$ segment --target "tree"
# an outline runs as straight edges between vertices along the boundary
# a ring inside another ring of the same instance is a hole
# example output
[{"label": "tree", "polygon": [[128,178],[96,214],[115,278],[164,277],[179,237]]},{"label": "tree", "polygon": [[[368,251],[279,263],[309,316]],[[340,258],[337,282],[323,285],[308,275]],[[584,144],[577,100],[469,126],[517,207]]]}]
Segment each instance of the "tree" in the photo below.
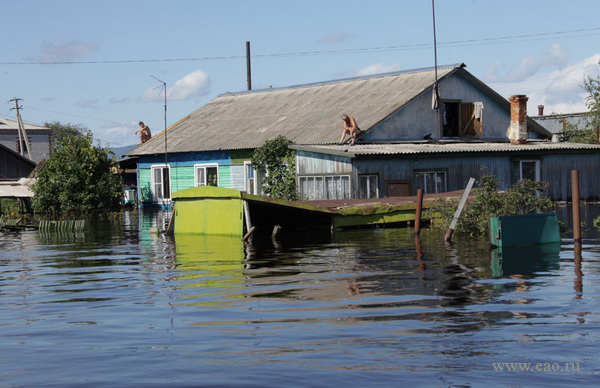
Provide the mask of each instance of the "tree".
[{"label": "tree", "polygon": [[267,171],[261,181],[265,193],[274,198],[288,200],[298,200],[300,197],[296,186],[295,167],[295,159],[293,151],[287,147],[292,142],[283,136],[278,137],[265,143],[262,147],[256,149],[253,154],[252,163],[258,170]]},{"label": "tree", "polygon": [[44,126],[49,128],[52,130],[52,134],[51,141],[53,150],[59,147],[61,143],[68,139],[75,137],[81,137],[90,134],[90,131],[84,127],[78,124],[63,124],[58,121],[54,121],[50,123],[46,122],[45,121]]},{"label": "tree", "polygon": [[84,135],[65,138],[60,142],[43,168],[37,175],[38,180],[32,187],[34,194],[32,202],[35,211],[46,213],[68,213],[87,212],[93,210],[112,210],[118,208],[122,194],[122,184],[120,175],[113,172],[117,165],[113,154],[110,150],[93,146],[92,137],[89,133]]},{"label": "tree", "polygon": [[591,116],[589,122],[588,127],[591,131],[595,131],[596,135],[596,142],[598,139],[600,128],[600,78],[595,79],[588,76],[584,80],[584,88],[588,94],[586,98],[586,104],[590,112]]}]

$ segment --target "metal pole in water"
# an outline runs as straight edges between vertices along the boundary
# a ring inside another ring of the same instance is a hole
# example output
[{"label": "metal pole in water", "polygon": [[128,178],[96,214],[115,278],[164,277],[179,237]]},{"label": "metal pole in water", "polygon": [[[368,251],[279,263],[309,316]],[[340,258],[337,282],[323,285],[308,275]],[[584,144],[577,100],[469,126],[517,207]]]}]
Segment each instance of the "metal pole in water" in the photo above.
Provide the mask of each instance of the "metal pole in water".
[{"label": "metal pole in water", "polygon": [[581,229],[580,206],[579,178],[579,174],[578,170],[572,170],[571,173],[572,195],[572,207],[573,229],[573,237],[575,242],[581,241]]},{"label": "metal pole in water", "polygon": [[415,235],[419,235],[420,233],[421,217],[422,213],[423,197],[423,190],[424,189],[420,188],[417,191],[417,197],[416,212],[415,216],[414,233]]}]

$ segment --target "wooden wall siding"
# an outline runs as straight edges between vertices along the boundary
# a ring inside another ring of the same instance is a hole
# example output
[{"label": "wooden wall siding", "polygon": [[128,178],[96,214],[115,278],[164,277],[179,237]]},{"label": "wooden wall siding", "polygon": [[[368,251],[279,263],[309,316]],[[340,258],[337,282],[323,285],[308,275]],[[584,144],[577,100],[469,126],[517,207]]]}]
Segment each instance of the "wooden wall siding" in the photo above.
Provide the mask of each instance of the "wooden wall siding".
[{"label": "wooden wall siding", "polygon": [[580,153],[579,155],[565,154],[546,155],[541,160],[541,180],[552,182],[548,189],[548,195],[555,200],[564,201],[572,201],[571,170],[579,170],[579,177],[580,195],[582,199],[595,201],[600,200],[600,179],[598,179],[598,166],[600,166],[600,154],[596,153]]},{"label": "wooden wall siding", "polygon": [[[229,171],[230,182],[228,187],[236,189],[241,191],[245,191],[245,185],[244,164],[237,164],[235,165],[231,165]],[[226,186],[221,186],[224,187]]]},{"label": "wooden wall siding", "polygon": [[352,174],[352,165],[350,157],[344,157],[317,153],[313,153],[302,151],[298,151],[296,161],[297,175],[327,175]]},{"label": "wooden wall siding", "polygon": [[19,179],[28,176],[35,167],[36,166],[4,149],[0,149],[0,179]]}]

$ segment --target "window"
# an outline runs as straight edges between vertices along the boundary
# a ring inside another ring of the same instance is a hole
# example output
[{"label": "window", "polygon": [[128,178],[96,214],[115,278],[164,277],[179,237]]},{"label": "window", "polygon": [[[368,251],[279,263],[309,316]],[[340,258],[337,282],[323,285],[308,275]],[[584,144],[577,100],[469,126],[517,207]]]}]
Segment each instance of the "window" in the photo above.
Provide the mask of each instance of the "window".
[{"label": "window", "polygon": [[300,194],[301,196],[310,200],[321,199],[350,199],[350,177],[343,175],[337,175],[335,176],[309,176],[299,177],[299,182]]},{"label": "window", "polygon": [[447,191],[446,184],[446,171],[423,171],[421,172],[416,172],[415,175],[416,188],[418,189],[422,188],[424,193],[438,193]]},{"label": "window", "polygon": [[195,186],[219,186],[218,164],[203,164],[201,165],[195,165]]},{"label": "window", "polygon": [[442,137],[474,137],[482,135],[482,123],[484,106],[482,102],[474,102],[462,103],[459,101],[444,101],[440,106],[440,111],[442,127]]},{"label": "window", "polygon": [[359,175],[359,198],[379,198],[378,179],[378,175]]},{"label": "window", "polygon": [[153,195],[156,200],[170,200],[171,196],[170,168],[171,166],[161,165],[157,166],[151,166],[152,174],[152,185]]},{"label": "window", "polygon": [[443,102],[441,105],[441,110],[442,132],[443,137],[458,137],[460,133],[460,102]]},{"label": "window", "polygon": [[513,185],[522,179],[528,179],[534,181],[540,181],[540,161],[531,159],[529,160],[512,160],[511,175]]},{"label": "window", "polygon": [[257,185],[258,183],[256,177],[256,172],[253,166],[250,162],[244,162],[244,173],[245,187],[245,191],[249,194],[258,194]]}]

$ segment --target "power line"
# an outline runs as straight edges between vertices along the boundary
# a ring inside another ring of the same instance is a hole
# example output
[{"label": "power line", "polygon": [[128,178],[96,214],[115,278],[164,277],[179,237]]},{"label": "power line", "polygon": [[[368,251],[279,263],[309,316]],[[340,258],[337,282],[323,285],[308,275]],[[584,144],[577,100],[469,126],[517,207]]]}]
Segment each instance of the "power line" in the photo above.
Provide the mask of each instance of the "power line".
[{"label": "power line", "polygon": [[[524,41],[545,40],[557,35],[577,34],[595,32],[590,34],[571,36],[572,37],[588,36],[600,34],[600,27],[596,28],[592,28],[538,33],[474,39],[452,41],[446,42],[438,42],[438,46],[453,47],[464,45],[498,43],[511,43]],[[169,62],[182,62],[237,59],[246,58],[242,55],[232,55],[230,56],[196,57],[180,58],[152,59],[110,60],[86,61],[32,61],[10,62],[0,62],[0,65],[60,65],[83,64],[115,64],[138,63]],[[282,53],[262,54],[254,55],[254,58],[263,58],[286,57],[341,54],[352,54],[385,51],[397,51],[427,49],[432,47],[431,43],[416,44],[389,46],[333,50]]]}]

